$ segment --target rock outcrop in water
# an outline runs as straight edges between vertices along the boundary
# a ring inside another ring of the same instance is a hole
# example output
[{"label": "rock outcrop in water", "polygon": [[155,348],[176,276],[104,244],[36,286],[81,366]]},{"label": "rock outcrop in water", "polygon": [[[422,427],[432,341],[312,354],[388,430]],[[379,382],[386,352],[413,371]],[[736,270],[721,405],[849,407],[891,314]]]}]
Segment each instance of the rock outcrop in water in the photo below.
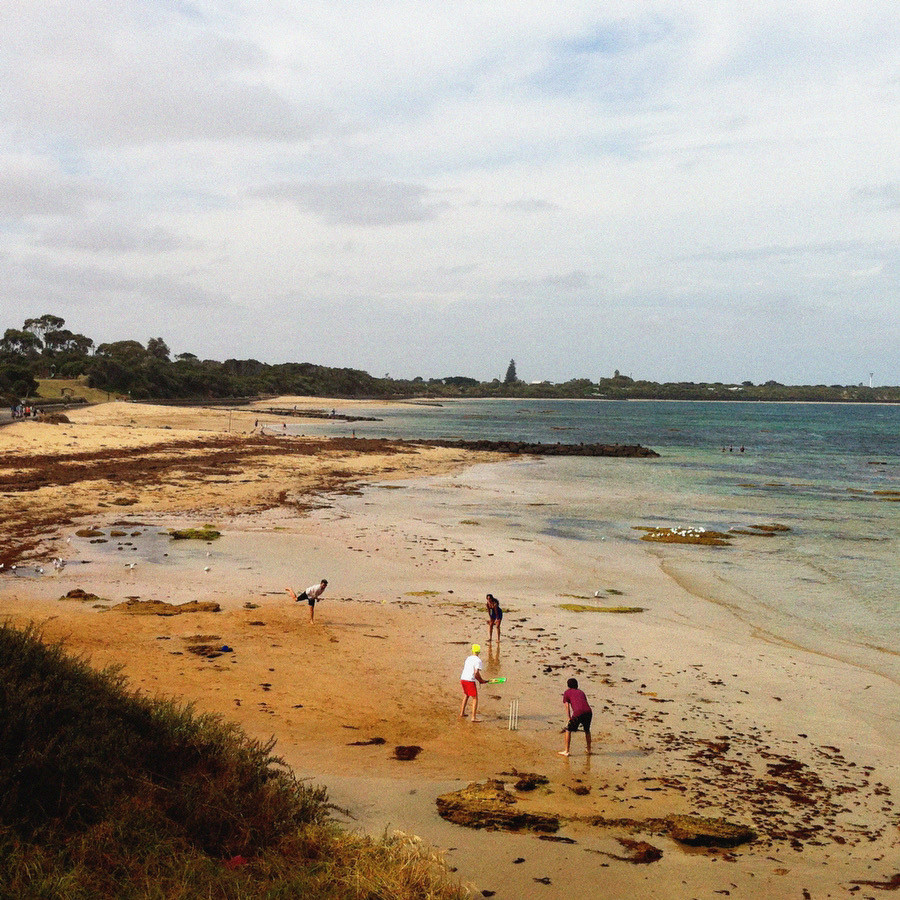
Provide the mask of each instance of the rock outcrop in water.
[{"label": "rock outcrop in water", "polygon": [[585,443],[575,444],[481,440],[417,439],[405,442],[412,444],[479,451],[504,453],[516,455],[612,457],[639,458],[654,458],[660,455],[651,449],[638,445]]}]

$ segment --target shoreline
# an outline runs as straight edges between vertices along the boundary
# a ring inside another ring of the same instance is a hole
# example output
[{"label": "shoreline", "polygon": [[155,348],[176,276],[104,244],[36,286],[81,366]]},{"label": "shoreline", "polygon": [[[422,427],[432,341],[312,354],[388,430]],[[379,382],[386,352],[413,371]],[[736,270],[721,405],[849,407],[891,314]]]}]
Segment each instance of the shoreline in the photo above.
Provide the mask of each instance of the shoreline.
[{"label": "shoreline", "polygon": [[[506,503],[526,504],[515,474],[525,462],[473,467],[471,454],[448,457],[315,460],[343,471],[352,463],[353,492],[317,490],[313,511],[282,502],[244,512],[237,498],[216,507],[209,483],[177,477],[171,490],[155,490],[128,508],[95,507],[107,493],[121,494],[121,485],[87,484],[82,502],[96,505],[83,519],[103,526],[105,545],[65,533],[78,557],[92,560],[45,578],[0,576],[0,615],[43,621],[47,637],[66,636],[72,648],[90,654],[97,664],[121,663],[134,688],[184,698],[241,723],[253,736],[278,738],[278,751],[298,773],[333,785],[337,805],[353,805],[363,827],[379,834],[389,823],[444,847],[464,878],[503,897],[525,896],[539,876],[552,879],[540,896],[574,898],[603,896],[668,897],[682,880],[703,896],[734,883],[751,896],[821,895],[856,878],[892,877],[888,860],[897,847],[897,817],[875,783],[900,788],[889,721],[874,729],[858,713],[864,703],[889,715],[895,692],[842,661],[813,659],[808,652],[762,643],[734,615],[679,587],[645,546],[610,540],[599,555],[573,542],[528,534],[490,518]],[[434,811],[434,791],[512,770],[546,773],[551,786],[518,799],[527,808],[635,818],[693,809],[750,819],[761,832],[815,827],[810,836],[763,840],[732,851],[684,852],[667,839],[647,836],[665,855],[647,867],[596,854],[622,854],[621,831],[566,825],[575,845],[541,842],[532,835],[487,834],[447,824]],[[122,613],[57,599],[68,585],[89,587],[101,597],[219,601],[223,612],[122,619]],[[579,734],[569,761],[560,759],[560,682],[576,670],[594,706],[597,755],[588,760]],[[458,721],[457,673],[468,643],[481,638],[488,670],[511,676],[506,685],[484,692],[482,726]],[[625,600],[648,607],[640,616],[590,616],[558,610],[566,595],[585,592],[585,583],[623,590]],[[244,475],[269,474],[265,496],[300,499],[300,475],[321,485],[321,473],[243,461]],[[172,548],[158,532],[175,523],[190,523],[215,510],[224,537],[208,545]],[[333,584],[309,627],[304,607],[287,602],[283,588],[321,575]],[[493,587],[505,603],[504,635],[497,652],[486,645],[482,597]],[[157,434],[163,425],[114,431],[92,424],[67,437],[134,446],[135,431]],[[234,651],[207,660],[187,652],[188,637],[215,634]],[[773,759],[790,759],[820,787],[766,774]],[[515,693],[523,704],[520,732],[506,730],[506,706]],[[402,743],[424,747],[416,762],[397,762],[389,751]],[[767,781],[815,797],[815,807],[762,787]],[[565,874],[588,863],[603,881],[580,885]],[[30,492],[33,503],[72,502],[73,497]],[[846,815],[836,805],[846,789],[859,805]],[[110,534],[114,520],[134,525],[116,541]],[[875,840],[849,827],[859,819]],[[351,746],[381,736],[386,745]]]}]

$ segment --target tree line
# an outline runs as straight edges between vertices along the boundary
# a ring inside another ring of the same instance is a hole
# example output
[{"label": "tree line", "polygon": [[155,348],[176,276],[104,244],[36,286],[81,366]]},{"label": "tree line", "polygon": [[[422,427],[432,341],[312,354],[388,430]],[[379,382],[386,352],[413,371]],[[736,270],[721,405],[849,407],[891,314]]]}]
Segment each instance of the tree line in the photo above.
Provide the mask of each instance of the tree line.
[{"label": "tree line", "polygon": [[900,402],[900,388],[832,385],[786,386],[772,380],[758,386],[746,380],[740,384],[678,382],[662,383],[633,379],[617,372],[596,381],[581,377],[561,383],[526,383],[517,377],[515,360],[510,360],[504,377],[485,382],[462,375],[408,379],[378,378],[358,369],[329,367],[303,362],[269,364],[253,359],[202,360],[190,352],[173,356],[163,337],[150,338],[145,345],[133,339],[97,344],[90,337],[67,329],[63,318],[47,314],[25,320],[21,328],[7,328],[0,340],[0,397],[5,404],[36,397],[39,379],[56,378],[79,379],[92,388],[137,400],[206,400],[287,394],[298,395],[394,399],[408,397],[502,397],[638,399]]}]

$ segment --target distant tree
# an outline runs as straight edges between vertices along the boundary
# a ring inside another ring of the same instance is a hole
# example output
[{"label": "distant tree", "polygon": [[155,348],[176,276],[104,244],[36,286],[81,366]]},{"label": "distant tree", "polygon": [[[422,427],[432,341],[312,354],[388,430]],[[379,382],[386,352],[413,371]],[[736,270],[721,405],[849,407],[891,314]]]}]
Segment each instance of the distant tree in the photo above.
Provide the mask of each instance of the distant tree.
[{"label": "distant tree", "polygon": [[170,357],[170,351],[164,340],[160,337],[156,338],[152,338],[148,340],[146,349],[148,354],[158,359],[168,361]]},{"label": "distant tree", "polygon": [[444,384],[461,388],[466,387],[474,387],[479,383],[476,379],[464,376],[450,376],[443,379]]},{"label": "distant tree", "polygon": [[47,333],[61,330],[65,324],[65,320],[57,316],[50,314],[45,314],[37,318],[32,318],[26,319],[23,326],[25,330],[35,334],[43,341]]},{"label": "distant tree", "polygon": [[504,378],[504,384],[508,385],[517,383],[518,379],[517,377],[515,360],[511,359]]},{"label": "distant tree", "polygon": [[45,336],[45,342],[48,346],[52,346],[60,353],[69,353],[84,356],[89,354],[94,344],[93,340],[82,334],[74,333],[67,330],[62,330],[49,333]]},{"label": "distant tree", "polygon": [[148,355],[142,344],[134,340],[122,340],[113,342],[101,344],[97,347],[96,354],[101,357],[107,357],[130,362],[136,362],[144,359]]},{"label": "distant tree", "polygon": [[41,338],[30,330],[7,329],[0,341],[0,352],[20,357],[33,358],[37,357],[43,345]]}]

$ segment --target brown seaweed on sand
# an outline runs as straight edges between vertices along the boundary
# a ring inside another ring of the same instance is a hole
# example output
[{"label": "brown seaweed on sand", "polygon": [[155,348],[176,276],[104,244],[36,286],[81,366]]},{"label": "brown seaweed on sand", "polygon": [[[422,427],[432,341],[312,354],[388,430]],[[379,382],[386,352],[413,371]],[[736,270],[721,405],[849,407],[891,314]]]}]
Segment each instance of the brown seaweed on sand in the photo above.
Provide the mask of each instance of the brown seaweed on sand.
[{"label": "brown seaweed on sand", "polygon": [[419,746],[413,745],[406,746],[400,745],[395,748],[394,755],[395,759],[403,761],[410,761],[415,760],[423,748]]},{"label": "brown seaweed on sand", "polygon": [[104,601],[98,595],[88,592],[80,588],[74,588],[58,599],[61,601],[68,600],[72,600],[80,602],[91,602]]},{"label": "brown seaweed on sand", "polygon": [[622,855],[605,852],[604,855],[616,860],[639,864],[648,864],[657,861],[662,858],[663,852],[658,848],[644,841],[637,841],[626,838],[617,838],[618,842],[628,851],[628,855]]}]

